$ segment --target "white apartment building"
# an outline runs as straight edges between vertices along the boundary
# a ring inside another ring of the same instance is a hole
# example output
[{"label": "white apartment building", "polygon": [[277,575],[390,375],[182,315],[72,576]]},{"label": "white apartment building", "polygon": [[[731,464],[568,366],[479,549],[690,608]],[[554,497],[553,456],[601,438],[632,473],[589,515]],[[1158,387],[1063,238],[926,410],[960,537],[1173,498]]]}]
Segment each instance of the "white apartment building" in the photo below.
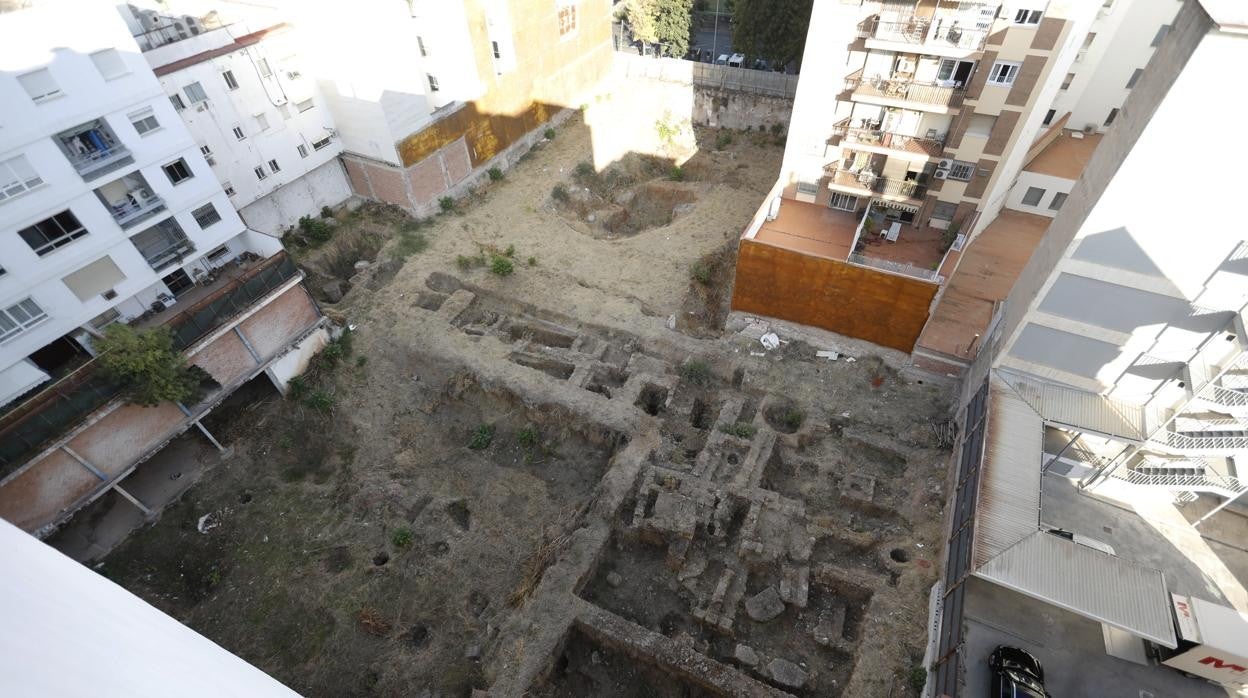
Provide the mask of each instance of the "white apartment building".
[{"label": "white apartment building", "polygon": [[90,335],[113,320],[132,318],[172,304],[199,280],[247,250],[265,257],[281,248],[274,238],[248,233],[200,150],[154,76],[114,8],[74,4],[74,21],[65,21],[66,6],[51,3],[0,15],[0,34],[28,40],[0,42],[0,178],[0,265],[0,402],[6,403],[45,382],[75,346],[89,351]]},{"label": "white apartment building", "polygon": [[241,21],[156,47],[143,54],[231,201],[249,228],[276,236],[304,215],[317,215],[323,206],[336,206],[351,195],[345,172],[338,159],[343,146],[329,109],[297,47],[293,30],[285,24],[258,28]]}]

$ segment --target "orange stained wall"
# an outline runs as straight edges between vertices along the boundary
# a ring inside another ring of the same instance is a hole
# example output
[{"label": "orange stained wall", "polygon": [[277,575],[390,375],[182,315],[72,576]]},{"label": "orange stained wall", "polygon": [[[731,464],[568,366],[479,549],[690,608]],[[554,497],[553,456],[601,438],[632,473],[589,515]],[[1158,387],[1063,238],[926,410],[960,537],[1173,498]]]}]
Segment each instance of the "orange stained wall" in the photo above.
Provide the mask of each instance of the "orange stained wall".
[{"label": "orange stained wall", "polygon": [[557,0],[507,0],[515,50],[515,68],[502,75],[496,75],[484,8],[481,0],[465,0],[477,69],[485,90],[480,98],[400,141],[398,148],[404,167],[414,165],[461,136],[466,138],[472,165],[475,169],[542,124],[562,108],[579,106],[578,100],[609,71],[612,59],[610,3],[603,0],[577,0],[577,29],[562,38],[559,33]]},{"label": "orange stained wall", "polygon": [[739,246],[731,309],[813,326],[907,352],[911,351],[927,319],[929,307],[938,288],[936,284],[819,257],[814,257],[743,238]]}]

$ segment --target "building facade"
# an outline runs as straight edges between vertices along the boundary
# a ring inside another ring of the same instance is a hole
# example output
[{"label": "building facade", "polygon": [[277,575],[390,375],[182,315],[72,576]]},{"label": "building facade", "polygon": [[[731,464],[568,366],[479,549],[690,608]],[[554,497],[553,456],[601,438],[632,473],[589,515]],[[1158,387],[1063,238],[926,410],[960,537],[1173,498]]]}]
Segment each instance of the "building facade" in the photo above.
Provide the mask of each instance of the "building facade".
[{"label": "building facade", "polygon": [[[987,656],[997,644],[1013,644],[1034,653],[1057,680],[1048,686],[1051,693],[1109,695],[1126,690],[1158,695],[1225,696],[1219,686],[1159,665],[1185,643],[1171,595],[1192,598],[1248,616],[1248,554],[1224,541],[1242,540],[1248,529],[1241,497],[1248,489],[1241,470],[1248,452],[1245,405],[1248,295],[1248,235],[1207,208],[1171,204],[1171,197],[1234,196],[1236,164],[1247,149],[1236,142],[1197,158],[1201,183],[1158,179],[1155,166],[1180,128],[1202,113],[1237,107],[1239,96],[1216,88],[1215,66],[1236,63],[1248,52],[1247,17],[1238,6],[1192,1],[1181,6],[1109,129],[1089,157],[997,314],[963,386],[962,434],[951,477],[950,523],[944,575],[935,595],[939,618],[929,651],[931,695],[976,695],[987,682]],[[1228,686],[1243,681],[1229,661],[1208,662]]]},{"label": "building facade", "polygon": [[267,26],[253,31],[248,24],[239,22],[145,51],[143,55],[248,228],[276,236],[306,215],[318,215],[323,206],[336,206],[352,195],[339,158],[343,147],[325,100],[299,54],[293,30],[286,25]]}]

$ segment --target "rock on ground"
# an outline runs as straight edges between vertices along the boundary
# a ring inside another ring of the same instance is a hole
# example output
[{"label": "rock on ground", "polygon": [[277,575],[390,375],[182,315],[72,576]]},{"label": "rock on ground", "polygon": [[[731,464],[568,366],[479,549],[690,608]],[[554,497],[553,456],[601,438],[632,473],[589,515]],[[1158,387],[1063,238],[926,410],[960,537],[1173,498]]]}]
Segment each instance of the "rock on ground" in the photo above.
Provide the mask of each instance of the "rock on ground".
[{"label": "rock on ground", "polygon": [[785,605],[775,587],[771,586],[745,602],[746,610],[750,618],[756,621],[765,622],[772,620],[784,612]]}]

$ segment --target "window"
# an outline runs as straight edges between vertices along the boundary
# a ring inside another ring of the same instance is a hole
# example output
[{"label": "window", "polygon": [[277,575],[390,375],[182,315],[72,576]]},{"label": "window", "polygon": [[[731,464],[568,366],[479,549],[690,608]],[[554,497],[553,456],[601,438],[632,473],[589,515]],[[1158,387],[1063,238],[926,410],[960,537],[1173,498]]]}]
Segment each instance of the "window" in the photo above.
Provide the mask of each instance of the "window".
[{"label": "window", "polygon": [[170,180],[171,184],[176,185],[184,181],[193,177],[191,170],[183,158],[163,166],[162,168]]},{"label": "window", "polygon": [[47,69],[41,69],[18,76],[18,81],[29,96],[37,104],[56,98],[62,94],[60,88]]},{"label": "window", "polygon": [[1068,73],[1065,77],[1061,85],[1060,89],[1064,90],[1068,90],[1075,77],[1075,73]]},{"label": "window", "polygon": [[501,60],[501,52],[500,47],[498,41],[491,41],[492,52],[494,60]]},{"label": "window", "polygon": [[856,211],[858,204],[858,197],[838,192],[832,192],[829,204],[830,208],[847,211]]},{"label": "window", "polygon": [[265,171],[262,166],[257,166],[253,170],[256,175],[258,180],[262,180],[266,179],[268,175]]},{"label": "window", "polygon": [[231,183],[227,181],[222,183],[222,187],[224,191],[227,196],[231,196],[235,195],[235,191]]},{"label": "window", "polygon": [[1108,126],[1112,124],[1116,118],[1119,112],[1119,108],[1112,108],[1108,114],[1106,119],[1103,125]]},{"label": "window", "polygon": [[431,74],[427,74],[427,77],[431,93],[439,91],[440,87],[437,78]]},{"label": "window", "polygon": [[428,53],[422,36],[417,36],[417,40],[419,52],[422,57],[427,57]]},{"label": "window", "polygon": [[210,202],[193,210],[192,214],[201,229],[206,228],[220,221],[221,217],[215,208]]},{"label": "window", "polygon": [[1020,9],[1016,11],[1013,20],[1013,24],[1024,25],[1038,25],[1043,14],[1043,10]]},{"label": "window", "polygon": [[313,108],[314,104],[313,99],[309,98],[309,99],[296,103],[295,106],[300,113],[304,112],[309,110]]},{"label": "window", "polygon": [[24,156],[20,155],[0,162],[0,202],[3,202],[26,192],[42,184],[43,180],[31,166]]},{"label": "window", "polygon": [[239,88],[239,86],[231,70],[227,70],[222,73],[223,79],[229,90],[235,90]]},{"label": "window", "polygon": [[228,246],[223,245],[209,252],[205,257],[211,262],[217,262],[219,261],[228,255],[229,251]]},{"label": "window", "polygon": [[993,66],[989,74],[987,81],[988,85],[1004,86],[1008,86],[1012,85],[1017,76],[1021,64],[1016,62],[1002,61],[997,61]]},{"label": "window", "polygon": [[931,217],[933,219],[951,222],[957,210],[957,203],[937,201],[933,207]]},{"label": "window", "polygon": [[1051,210],[1057,211],[1061,208],[1069,194],[1060,192],[1055,194],[1048,207]]},{"label": "window", "polygon": [[1045,127],[1051,124],[1056,114],[1056,109],[1051,109],[1047,111],[1042,123]]},{"label": "window", "polygon": [[984,138],[988,138],[997,120],[997,116],[982,114],[973,114],[964,135],[975,137]]},{"label": "window", "polygon": [[246,136],[244,132],[240,126],[236,126],[231,130],[238,141],[245,140]]},{"label": "window", "polygon": [[266,79],[272,76],[272,71],[267,60],[268,59],[260,58],[257,62],[257,68],[261,77]]},{"label": "window", "polygon": [[974,163],[959,161],[953,161],[946,178],[961,181],[969,181],[974,172],[976,167]]},{"label": "window", "polygon": [[1153,47],[1157,47],[1162,41],[1168,33],[1172,25],[1163,24],[1158,30],[1150,45]]},{"label": "window", "polygon": [[297,150],[301,158],[306,158],[308,155],[308,151],[306,146],[302,144],[297,145]]},{"label": "window", "polygon": [[160,127],[152,109],[149,108],[127,115],[136,131],[141,136],[157,129]]},{"label": "window", "polygon": [[200,152],[205,158],[207,162],[210,166],[215,165],[215,161],[213,157],[212,152],[209,146],[205,145],[200,146]]},{"label": "window", "polygon": [[29,297],[0,311],[0,343],[5,342],[48,317],[46,313]]},{"label": "window", "polygon": [[170,100],[175,109],[180,111],[186,108],[185,104],[181,98],[180,94],[173,94],[169,96]]},{"label": "window", "polygon": [[577,8],[575,4],[569,0],[560,0],[560,4],[558,8],[558,19],[559,35],[563,37],[567,36],[574,32],[577,28]]},{"label": "window", "polygon": [[185,87],[184,91],[190,103],[194,104],[208,100],[207,96],[202,86],[199,82],[192,82]]},{"label": "window", "polygon": [[279,112],[284,120],[288,120],[292,116],[289,104],[287,103],[278,106]]},{"label": "window", "polygon": [[796,183],[796,190],[797,194],[814,195],[818,194],[818,183],[799,180]]},{"label": "window", "polygon": [[1036,187],[1028,187],[1028,188],[1022,199],[1022,204],[1028,206],[1037,206],[1045,195],[1046,190]]},{"label": "window", "polygon": [[275,174],[281,170],[278,161],[274,159],[268,160],[268,166],[271,172]]},{"label": "window", "polygon": [[1134,70],[1134,71],[1125,86],[1129,89],[1134,87],[1144,72],[1143,69],[1138,68]]},{"label": "window", "polygon": [[115,49],[108,49],[92,53],[90,57],[98,71],[105,80],[111,80],[125,75],[130,72],[119,52]]},{"label": "window", "polygon": [[71,211],[67,210],[19,231],[19,234],[37,255],[43,256],[79,238],[86,236],[88,231],[84,228]]},{"label": "window", "polygon": [[269,126],[267,116],[263,113],[258,113],[253,117],[256,122],[258,130],[261,132],[268,130]]},{"label": "window", "polygon": [[319,150],[329,146],[332,139],[328,136],[320,140],[316,141],[315,140],[312,144],[314,150]]}]

